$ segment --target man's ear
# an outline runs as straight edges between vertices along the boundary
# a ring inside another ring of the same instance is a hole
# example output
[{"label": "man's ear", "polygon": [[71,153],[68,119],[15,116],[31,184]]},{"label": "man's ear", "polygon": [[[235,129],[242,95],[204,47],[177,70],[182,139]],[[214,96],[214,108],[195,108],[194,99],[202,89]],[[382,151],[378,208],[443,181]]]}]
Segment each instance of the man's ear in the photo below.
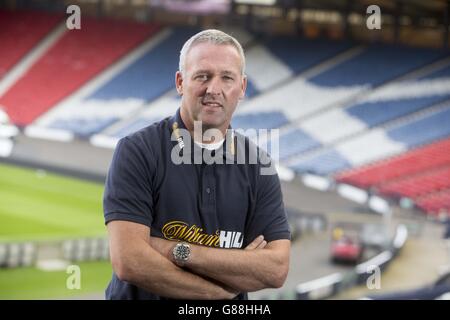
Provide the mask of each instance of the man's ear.
[{"label": "man's ear", "polygon": [[175,77],[175,81],[176,89],[178,93],[180,96],[183,95],[183,88],[182,83],[183,85],[183,80],[182,75],[180,71],[177,71]]},{"label": "man's ear", "polygon": [[242,81],[242,83],[241,94],[239,98],[242,99],[244,99],[247,86],[247,77],[248,76],[244,75]]}]

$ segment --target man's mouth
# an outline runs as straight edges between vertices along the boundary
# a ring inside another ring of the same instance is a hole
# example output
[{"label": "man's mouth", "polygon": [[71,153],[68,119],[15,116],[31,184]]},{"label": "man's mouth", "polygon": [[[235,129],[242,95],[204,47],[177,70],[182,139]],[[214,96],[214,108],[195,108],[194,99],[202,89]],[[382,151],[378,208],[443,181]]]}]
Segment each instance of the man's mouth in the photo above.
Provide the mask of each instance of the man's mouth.
[{"label": "man's mouth", "polygon": [[219,103],[214,101],[204,101],[201,103],[205,106],[210,107],[221,107],[223,106]]}]

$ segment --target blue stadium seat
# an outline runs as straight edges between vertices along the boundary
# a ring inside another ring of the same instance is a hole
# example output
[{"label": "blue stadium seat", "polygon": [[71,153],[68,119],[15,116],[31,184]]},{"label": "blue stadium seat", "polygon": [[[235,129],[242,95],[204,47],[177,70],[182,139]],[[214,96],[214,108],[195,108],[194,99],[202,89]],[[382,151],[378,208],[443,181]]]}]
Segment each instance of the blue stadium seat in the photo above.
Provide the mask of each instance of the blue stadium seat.
[{"label": "blue stadium seat", "polygon": [[430,49],[426,48],[415,48],[403,46],[383,45],[370,46],[365,50],[351,59],[337,65],[331,69],[320,74],[310,79],[313,83],[323,86],[343,86],[362,85],[366,84],[375,86],[432,62],[442,57],[446,54],[443,50]]},{"label": "blue stadium seat", "polygon": [[121,138],[140,130],[154,123],[155,122],[162,120],[163,119],[155,118],[145,118],[143,119],[138,119],[123,127],[113,133],[112,136],[119,138]]},{"label": "blue stadium seat", "polygon": [[284,160],[288,158],[307,151],[322,145],[300,129],[296,129],[288,133],[281,135],[279,141],[279,156],[280,160]]},{"label": "blue stadium seat", "polygon": [[312,173],[322,175],[326,175],[336,171],[345,169],[351,167],[351,164],[341,155],[337,151],[333,150],[328,150],[323,152],[318,155],[306,160],[303,160],[295,164],[290,166],[293,170],[299,173]]},{"label": "blue stadium seat", "polygon": [[101,131],[119,119],[115,117],[109,117],[107,118],[102,118],[80,119],[76,118],[68,119],[59,119],[48,125],[47,127],[51,128],[67,130],[72,132],[77,135],[81,137],[87,137],[93,134]]},{"label": "blue stadium seat", "polygon": [[247,86],[246,91],[245,93],[246,97],[250,98],[258,94],[259,94],[259,92],[256,88],[252,81],[247,78]]},{"label": "blue stadium seat", "polygon": [[123,71],[117,75],[87,98],[87,100],[92,99],[106,100],[115,99],[137,98],[147,101],[151,101],[174,87],[174,75],[178,68],[179,51],[185,41],[196,32],[195,30],[187,28],[180,28],[174,29],[172,34]]},{"label": "blue stadium seat", "polygon": [[445,67],[434,72],[421,78],[422,79],[432,79],[443,78],[445,77],[450,78],[450,65],[446,67]]},{"label": "blue stadium seat", "polygon": [[443,138],[450,135],[450,107],[447,107],[446,109],[439,111],[413,122],[405,124],[387,131],[388,136],[392,139],[406,144],[410,148],[423,144],[431,142],[437,139]]},{"label": "blue stadium seat", "polygon": [[294,73],[299,73],[306,70],[319,63],[331,58],[340,53],[348,49],[352,46],[352,43],[345,41],[332,41],[324,39],[303,39],[287,37],[276,37],[266,42],[265,44],[267,48],[287,65],[289,66]]},{"label": "blue stadium seat", "polygon": [[232,120],[232,127],[236,129],[248,129],[252,128],[257,129],[269,129],[278,128],[288,123],[287,119],[283,113],[274,111],[275,112],[265,112],[257,113],[241,114],[235,115]]},{"label": "blue stadium seat", "polygon": [[355,105],[347,109],[346,112],[355,117],[365,122],[369,127],[373,127],[383,123],[409,114],[420,110],[432,105],[446,100],[450,98],[450,94],[446,95],[438,95],[425,97],[383,101],[375,102],[367,102]]}]

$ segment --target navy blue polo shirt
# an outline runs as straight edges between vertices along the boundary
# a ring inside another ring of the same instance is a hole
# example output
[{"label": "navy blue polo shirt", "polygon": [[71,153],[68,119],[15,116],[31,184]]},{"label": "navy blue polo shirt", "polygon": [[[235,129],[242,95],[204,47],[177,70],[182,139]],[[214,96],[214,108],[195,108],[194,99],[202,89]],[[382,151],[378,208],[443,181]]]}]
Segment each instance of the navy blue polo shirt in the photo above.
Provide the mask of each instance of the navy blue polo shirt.
[{"label": "navy blue polo shirt", "polygon": [[[222,158],[224,163],[201,160],[205,152],[212,152],[195,145],[191,137],[179,136],[178,131],[186,128],[182,120],[179,108],[176,115],[162,120],[120,140],[116,148],[108,174],[104,194],[104,215],[106,223],[115,220],[124,220],[138,223],[148,226],[153,236],[176,241],[185,241],[190,243],[225,249],[232,248],[244,248],[258,236],[262,234],[268,242],[280,239],[291,239],[283,202],[279,179],[276,174],[261,174],[261,168],[271,166],[265,161],[250,162],[243,163],[238,161],[237,154],[244,152],[248,158],[252,142],[239,134],[227,135],[223,146],[210,154],[218,159]],[[165,299],[139,287],[120,280],[114,273],[106,292],[106,299]],[[172,161],[174,153],[192,161]],[[247,299],[247,293],[242,293],[236,298]]]}]

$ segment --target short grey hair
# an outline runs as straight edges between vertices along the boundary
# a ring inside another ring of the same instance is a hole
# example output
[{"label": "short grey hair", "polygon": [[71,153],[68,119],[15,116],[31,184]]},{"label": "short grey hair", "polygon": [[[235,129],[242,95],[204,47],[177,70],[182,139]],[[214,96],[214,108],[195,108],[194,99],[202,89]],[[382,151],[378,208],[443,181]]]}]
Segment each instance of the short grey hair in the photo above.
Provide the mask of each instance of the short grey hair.
[{"label": "short grey hair", "polygon": [[230,45],[236,48],[240,56],[241,60],[241,74],[244,75],[245,73],[245,56],[244,51],[241,45],[235,38],[228,34],[222,31],[214,29],[209,29],[200,32],[194,35],[189,39],[185,42],[180,52],[179,63],[179,70],[183,76],[184,75],[186,58],[187,54],[192,47],[196,44],[201,43],[209,43],[219,45]]}]

